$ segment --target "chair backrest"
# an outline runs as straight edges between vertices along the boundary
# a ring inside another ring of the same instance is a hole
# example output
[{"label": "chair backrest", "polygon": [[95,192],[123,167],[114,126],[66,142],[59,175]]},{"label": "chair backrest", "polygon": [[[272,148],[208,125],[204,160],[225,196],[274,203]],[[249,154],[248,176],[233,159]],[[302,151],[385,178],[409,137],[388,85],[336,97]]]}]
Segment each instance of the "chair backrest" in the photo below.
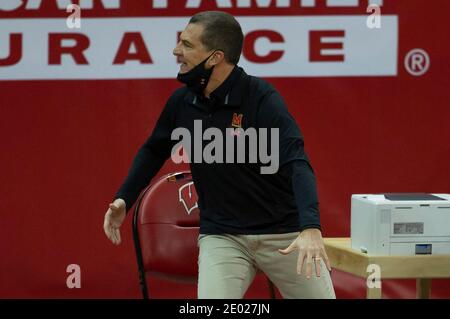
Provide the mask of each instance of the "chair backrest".
[{"label": "chair backrest", "polygon": [[199,232],[199,210],[197,206],[197,195],[189,170],[177,173],[165,175],[147,187],[141,194],[135,208],[133,222],[133,234],[140,276],[141,287],[144,298],[148,298],[148,292],[146,278],[146,274],[176,281],[196,282],[198,274],[198,253],[197,240]]}]

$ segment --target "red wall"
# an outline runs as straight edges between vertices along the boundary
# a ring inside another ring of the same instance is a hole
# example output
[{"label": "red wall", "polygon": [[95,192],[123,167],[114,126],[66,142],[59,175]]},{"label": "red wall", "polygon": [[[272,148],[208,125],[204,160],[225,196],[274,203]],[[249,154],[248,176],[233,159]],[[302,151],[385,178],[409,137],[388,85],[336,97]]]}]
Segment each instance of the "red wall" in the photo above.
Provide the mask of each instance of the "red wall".
[{"label": "red wall", "polygon": [[[140,297],[131,232],[131,218],[127,219],[123,231],[123,245],[114,247],[103,234],[102,223],[107,206],[126,174],[135,152],[151,131],[168,96],[179,85],[174,79],[154,80],[0,81],[0,130],[2,150],[0,154],[0,298],[46,298],[60,297],[107,298],[112,297],[135,298]],[[450,114],[448,43],[448,1],[409,0],[405,1],[385,1],[385,9],[399,15],[398,75],[390,77],[345,77],[267,78],[282,94],[305,135],[306,147],[317,175],[324,237],[350,236],[350,197],[352,193],[416,192],[449,193],[450,131],[447,124]],[[333,276],[338,298],[364,297],[364,280],[335,271]],[[423,48],[431,57],[431,66],[427,73],[418,77],[410,75],[403,66],[404,57],[412,48]],[[385,297],[413,298],[415,294],[413,280],[390,280],[384,284]],[[157,297],[195,295],[194,286],[162,285],[161,281],[153,281],[158,286]],[[82,289],[67,289],[66,284],[68,264],[79,264],[82,272]],[[450,298],[450,280],[436,280],[433,284],[432,298]],[[161,173],[176,169],[169,163]],[[260,279],[255,285],[263,290],[265,284]],[[8,15],[0,13],[0,20]]]}]

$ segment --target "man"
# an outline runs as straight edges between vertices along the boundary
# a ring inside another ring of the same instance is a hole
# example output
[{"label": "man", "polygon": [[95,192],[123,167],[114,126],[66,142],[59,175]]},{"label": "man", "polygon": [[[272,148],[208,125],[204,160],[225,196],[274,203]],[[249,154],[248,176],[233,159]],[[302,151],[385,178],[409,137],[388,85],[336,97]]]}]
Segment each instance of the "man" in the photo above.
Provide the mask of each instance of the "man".
[{"label": "man", "polygon": [[[104,228],[107,237],[115,244],[120,244],[121,240],[119,229],[128,211],[134,203],[142,189],[147,185],[174,151],[177,141],[172,139],[172,132],[180,127],[195,135],[196,125],[201,124],[201,130],[214,128],[237,139],[244,128],[271,129],[270,133],[265,135],[266,139],[277,142],[270,144],[270,153],[276,155],[279,169],[267,174],[262,174],[263,161],[249,162],[251,145],[246,145],[245,161],[204,161],[192,160],[190,165],[197,193],[200,216],[198,298],[242,298],[253,279],[258,269],[263,270],[285,298],[336,298],[328,270],[331,270],[321,234],[315,178],[303,146],[303,138],[298,127],[277,91],[264,80],[250,76],[237,66],[243,45],[243,34],[239,23],[230,15],[223,12],[210,11],[196,14],[181,34],[179,42],[173,51],[181,63],[178,79],[187,85],[175,91],[169,99],[151,135],[139,150],[127,177],[105,215]],[[191,139],[184,146],[192,144],[203,149],[203,142]],[[230,149],[225,149],[225,156],[230,155]],[[264,140],[260,133],[257,140]],[[224,149],[216,149],[217,155]]]}]

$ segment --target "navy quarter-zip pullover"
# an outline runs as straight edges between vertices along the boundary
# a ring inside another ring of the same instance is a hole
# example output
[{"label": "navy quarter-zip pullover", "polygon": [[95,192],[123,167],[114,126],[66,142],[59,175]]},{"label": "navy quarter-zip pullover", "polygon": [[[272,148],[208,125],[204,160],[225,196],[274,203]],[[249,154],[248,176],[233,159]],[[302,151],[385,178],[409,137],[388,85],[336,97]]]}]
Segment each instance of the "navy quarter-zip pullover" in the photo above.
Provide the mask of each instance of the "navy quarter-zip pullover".
[{"label": "navy quarter-zip pullover", "polygon": [[[274,234],[300,231],[307,228],[320,228],[318,201],[315,176],[304,149],[304,141],[300,129],[289,112],[281,96],[274,87],[262,79],[247,75],[242,68],[236,66],[226,80],[207,98],[202,95],[196,95],[185,87],[176,90],[169,98],[149,138],[139,149],[127,176],[114,198],[121,198],[125,201],[127,210],[131,208],[141,192],[150,182],[170,156],[173,146],[180,141],[170,139],[173,130],[180,127],[185,128],[194,136],[194,120],[201,121],[203,131],[209,128],[218,128],[225,138],[228,129],[239,124],[242,129],[279,128],[279,170],[273,174],[261,174],[260,168],[267,165],[260,162],[254,163],[208,163],[202,162],[196,163],[191,160],[190,166],[194,183],[198,196],[198,204],[200,211],[200,234]],[[196,141],[192,139],[191,146],[193,150]],[[202,141],[202,149],[205,144],[209,141]]]}]

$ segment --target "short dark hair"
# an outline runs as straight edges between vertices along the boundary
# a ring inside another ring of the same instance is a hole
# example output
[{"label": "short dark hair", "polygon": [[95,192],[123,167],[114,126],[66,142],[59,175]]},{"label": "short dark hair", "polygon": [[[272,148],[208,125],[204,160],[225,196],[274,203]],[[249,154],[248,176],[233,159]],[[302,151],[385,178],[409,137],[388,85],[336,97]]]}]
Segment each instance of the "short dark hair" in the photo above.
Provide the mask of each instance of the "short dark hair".
[{"label": "short dark hair", "polygon": [[202,25],[204,28],[201,40],[202,43],[209,51],[214,49],[224,51],[224,56],[226,61],[233,64],[237,64],[239,61],[243,45],[243,33],[240,25],[236,19],[231,15],[227,13],[219,11],[206,11],[195,14],[190,20],[189,23]]}]

